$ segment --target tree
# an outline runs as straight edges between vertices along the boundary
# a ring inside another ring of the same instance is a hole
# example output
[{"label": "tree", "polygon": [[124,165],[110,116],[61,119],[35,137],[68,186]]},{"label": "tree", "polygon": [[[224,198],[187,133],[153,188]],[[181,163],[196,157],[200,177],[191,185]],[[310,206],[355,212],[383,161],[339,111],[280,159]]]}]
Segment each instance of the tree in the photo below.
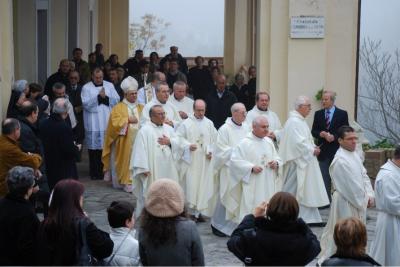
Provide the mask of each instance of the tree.
[{"label": "tree", "polygon": [[141,17],[142,21],[141,23],[131,23],[129,29],[129,48],[131,55],[134,50],[141,49],[146,53],[146,50],[156,51],[161,48],[165,47],[164,42],[166,37],[163,33],[172,23],[167,22],[153,14],[146,14]]},{"label": "tree", "polygon": [[392,143],[398,143],[400,140],[400,54],[398,49],[393,53],[383,52],[381,46],[381,41],[374,41],[368,38],[363,40],[360,50],[360,54],[361,72],[363,77],[359,96],[360,118],[360,123],[365,129],[370,131],[378,137],[387,139]]}]

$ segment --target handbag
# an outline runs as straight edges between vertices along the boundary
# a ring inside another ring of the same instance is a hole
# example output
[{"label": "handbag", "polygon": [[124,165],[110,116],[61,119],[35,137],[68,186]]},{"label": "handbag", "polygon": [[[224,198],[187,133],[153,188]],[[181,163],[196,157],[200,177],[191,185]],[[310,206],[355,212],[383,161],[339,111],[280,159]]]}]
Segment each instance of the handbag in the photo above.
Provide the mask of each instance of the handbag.
[{"label": "handbag", "polygon": [[78,235],[79,239],[77,239],[81,242],[77,242],[78,253],[78,257],[77,261],[76,266],[104,266],[103,261],[100,261],[96,259],[96,258],[92,256],[90,248],[87,242],[86,230],[88,225],[89,225],[89,220],[86,218],[80,218],[78,221]]}]

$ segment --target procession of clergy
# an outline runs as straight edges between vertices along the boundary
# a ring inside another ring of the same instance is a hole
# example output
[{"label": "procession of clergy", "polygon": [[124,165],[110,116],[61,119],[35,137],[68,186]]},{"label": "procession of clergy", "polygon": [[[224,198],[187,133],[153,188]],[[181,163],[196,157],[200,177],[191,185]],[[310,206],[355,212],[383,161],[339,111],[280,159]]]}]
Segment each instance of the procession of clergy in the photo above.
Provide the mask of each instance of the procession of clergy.
[{"label": "procession of clergy", "polygon": [[[145,202],[146,193],[151,183],[160,178],[168,178],[178,181],[184,190],[189,214],[200,221],[203,215],[210,217],[214,234],[221,236],[230,235],[241,220],[263,201],[268,201],[275,192],[284,191],[292,193],[300,205],[300,217],[308,224],[322,223],[318,208],[331,204],[330,216],[321,238],[322,251],[319,257],[321,262],[336,251],[333,236],[334,226],[339,219],[354,216],[366,222],[366,208],[374,205],[374,192],[357,148],[357,136],[350,126],[342,126],[336,137],[323,130],[319,135],[327,140],[339,140],[340,146],[329,168],[333,188],[327,192],[317,158],[321,148],[316,146],[306,119],[312,109],[309,98],[300,95],[295,101],[294,107],[283,127],[277,115],[269,109],[270,96],[265,92],[257,92],[255,107],[247,113],[243,103],[236,103],[231,106],[231,115],[218,130],[205,115],[207,107],[205,101],[199,99],[194,101],[186,96],[186,83],[177,81],[173,87],[173,94],[165,81],[152,82],[139,89],[137,81],[129,76],[122,81],[121,87],[125,95],[124,100],[114,105],[106,105],[100,110],[93,111],[107,123],[97,129],[106,131],[98,137],[103,144],[102,161],[104,165],[105,177],[109,177],[114,186],[133,193],[137,200],[135,213],[139,216]],[[376,203],[380,210],[392,209],[385,218],[378,217],[377,227],[381,227],[372,246],[372,256],[381,264],[400,265],[399,257],[389,252],[389,246],[400,253],[400,220],[400,195],[385,193],[382,200]],[[93,94],[110,94],[104,87],[93,87]],[[384,225],[392,219],[392,234],[386,234]],[[334,101],[333,92],[326,92],[326,96]],[[327,119],[328,127],[332,120],[328,112]],[[93,114],[87,108],[85,118]],[[396,166],[397,178],[400,176]]]}]

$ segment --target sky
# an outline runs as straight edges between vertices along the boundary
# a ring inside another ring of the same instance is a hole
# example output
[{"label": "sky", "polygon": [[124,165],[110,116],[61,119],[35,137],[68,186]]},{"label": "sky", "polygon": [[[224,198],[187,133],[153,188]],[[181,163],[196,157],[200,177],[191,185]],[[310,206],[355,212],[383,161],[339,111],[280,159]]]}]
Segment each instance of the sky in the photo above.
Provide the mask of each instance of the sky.
[{"label": "sky", "polygon": [[360,39],[361,42],[366,36],[374,40],[382,40],[382,48],[388,52],[393,52],[396,48],[400,48],[400,0],[362,0]]},{"label": "sky", "polygon": [[164,43],[166,47],[157,52],[161,55],[168,54],[170,45],[175,45],[179,47],[179,51],[182,55],[191,57],[200,55],[205,56],[223,56],[224,30],[224,0],[130,0],[130,22],[141,23],[141,18],[144,14],[148,13],[156,15],[161,18],[166,22],[170,22],[171,26],[165,31],[166,39]]}]

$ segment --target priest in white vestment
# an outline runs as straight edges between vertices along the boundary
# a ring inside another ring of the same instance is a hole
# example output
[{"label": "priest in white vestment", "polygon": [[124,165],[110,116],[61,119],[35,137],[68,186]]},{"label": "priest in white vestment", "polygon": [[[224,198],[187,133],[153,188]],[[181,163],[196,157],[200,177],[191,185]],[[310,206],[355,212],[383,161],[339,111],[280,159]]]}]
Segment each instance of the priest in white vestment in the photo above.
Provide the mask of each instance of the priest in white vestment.
[{"label": "priest in white vestment", "polygon": [[146,105],[149,102],[154,98],[155,98],[155,91],[156,85],[160,82],[165,82],[166,80],[165,74],[157,71],[153,73],[155,74],[151,74],[151,82],[146,85],[138,90],[138,101],[137,99],[138,104]]},{"label": "priest in white vestment", "polygon": [[377,176],[375,183],[375,201],[378,214],[375,231],[375,238],[371,245],[370,252],[370,256],[374,258],[379,263],[384,266],[400,266],[400,146],[397,146],[394,153],[394,158],[382,166]]},{"label": "priest in white vestment", "polygon": [[223,203],[227,203],[231,200],[228,193],[229,192],[231,177],[230,168],[231,156],[233,148],[251,131],[248,125],[244,123],[246,115],[246,107],[241,103],[234,103],[231,108],[232,117],[228,117],[225,123],[218,130],[217,139],[215,143],[213,156],[211,164],[210,173],[204,181],[207,185],[200,186],[200,189],[213,187],[214,189],[201,194],[202,199],[200,202],[200,212],[212,216],[211,223],[214,235],[223,236],[230,235],[237,226],[237,224],[227,219],[226,209]]},{"label": "priest in white vestment", "polygon": [[179,177],[176,163],[177,157],[181,152],[179,149],[180,145],[173,128],[165,123],[165,112],[161,105],[155,105],[150,110],[150,115],[151,121],[143,126],[138,132],[133,146],[133,150],[130,162],[130,169],[133,173],[132,190],[137,200],[137,204],[135,212],[138,218],[144,205],[144,198],[151,183],[160,178],[167,178],[179,181]]},{"label": "priest in white vestment", "polygon": [[278,116],[275,112],[271,111],[269,107],[270,103],[270,95],[266,92],[256,92],[256,104],[248,113],[246,117],[246,124],[251,125],[254,119],[259,116],[263,116],[267,118],[269,125],[268,137],[274,141],[279,142],[280,139],[279,134],[282,128],[281,122]]},{"label": "priest in white vestment", "polygon": [[281,182],[279,181],[278,168],[282,163],[272,140],[268,136],[268,121],[266,117],[262,116],[257,116],[252,123],[252,132],[248,133],[244,139],[233,150],[231,158],[230,169],[232,181],[229,191],[232,200],[226,206],[227,212],[233,216],[229,219],[236,223],[240,223],[246,215],[252,213],[255,208],[262,202],[268,202],[271,197],[277,192],[281,190]]},{"label": "priest in white vestment", "polygon": [[83,117],[85,132],[85,139],[89,154],[89,166],[91,179],[103,179],[102,149],[104,144],[105,130],[106,132],[107,125],[112,108],[120,101],[120,97],[115,89],[113,84],[103,80],[103,74],[102,70],[98,68],[93,71],[92,80],[83,86],[81,94],[83,109]]},{"label": "priest in white vestment", "polygon": [[280,135],[279,154],[283,163],[283,186],[282,191],[292,193],[296,198],[299,203],[299,216],[307,223],[321,223],[322,221],[318,208],[329,204],[329,201],[318,162],[316,156],[320,153],[320,149],[315,145],[310,129],[305,119],[309,114],[311,110],[311,104],[309,98],[305,96],[299,96],[295,102],[295,109],[289,113],[289,117]]},{"label": "priest in white vestment", "polygon": [[323,231],[320,242],[321,246],[321,252],[319,256],[318,262],[322,263],[327,258],[336,253],[336,246],[333,237],[335,225],[340,219],[344,219],[350,217],[355,217],[366,223],[366,215],[367,207],[373,206],[374,200],[374,194],[371,183],[360,157],[356,151],[357,141],[357,136],[353,128],[349,126],[343,126],[338,129],[338,140],[340,147],[336,153],[334,158],[330,166],[329,170],[332,181],[333,190],[331,208],[327,224]]},{"label": "priest in white vestment", "polygon": [[189,116],[193,114],[193,100],[186,96],[187,86],[185,82],[181,81],[176,81],[173,86],[173,93],[169,98],[168,102],[172,104],[178,110],[180,117],[184,120],[188,118]]},{"label": "priest in white vestment", "polygon": [[149,110],[155,105],[161,105],[165,113],[165,121],[163,122],[174,128],[176,128],[182,120],[177,109],[168,101],[169,95],[169,88],[167,82],[161,82],[156,85],[155,91],[156,93],[156,97],[146,104],[143,109],[142,114],[140,121],[140,126],[143,127],[146,123],[150,121]]},{"label": "priest in white vestment", "polygon": [[200,188],[202,180],[206,178],[210,165],[210,161],[212,157],[213,146],[217,136],[217,132],[212,121],[205,117],[206,103],[200,99],[195,101],[194,106],[194,114],[182,122],[176,131],[177,135],[180,139],[184,150],[181,161],[181,175],[187,202],[188,212],[199,221],[203,221],[198,210],[200,196],[199,194],[204,191],[212,190],[212,188]]}]

